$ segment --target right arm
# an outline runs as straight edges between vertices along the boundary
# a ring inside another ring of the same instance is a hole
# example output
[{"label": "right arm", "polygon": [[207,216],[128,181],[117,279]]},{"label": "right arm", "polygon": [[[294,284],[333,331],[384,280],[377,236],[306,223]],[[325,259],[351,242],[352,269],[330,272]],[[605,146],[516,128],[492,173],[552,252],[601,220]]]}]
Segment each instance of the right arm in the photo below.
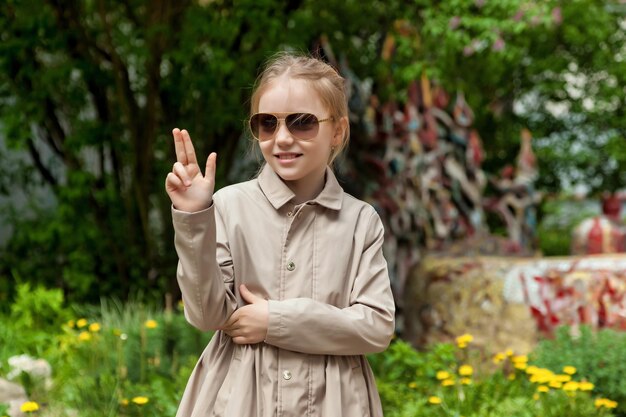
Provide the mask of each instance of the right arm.
[{"label": "right arm", "polygon": [[217,235],[221,237],[220,241],[226,242],[224,225],[213,202],[213,194],[215,181],[216,153],[211,153],[207,159],[205,175],[201,173],[190,137],[186,130],[173,129],[173,133],[177,160],[166,179],[165,188],[172,202],[172,213],[175,232],[175,245],[179,258],[177,278],[181,291],[185,308],[185,316],[190,323],[201,330],[215,330],[225,322],[237,306],[233,291],[233,270],[228,243],[218,243]]},{"label": "right arm", "polygon": [[[175,233],[175,245],[179,260],[177,271],[177,280],[181,291],[184,304],[184,311],[187,321],[197,328],[204,331],[217,329],[224,324],[237,307],[237,303],[233,290],[234,276],[233,265],[229,247],[225,239],[224,226],[215,204],[200,212],[191,213],[183,212],[172,208],[172,214]],[[222,238],[216,240],[216,234]]]}]

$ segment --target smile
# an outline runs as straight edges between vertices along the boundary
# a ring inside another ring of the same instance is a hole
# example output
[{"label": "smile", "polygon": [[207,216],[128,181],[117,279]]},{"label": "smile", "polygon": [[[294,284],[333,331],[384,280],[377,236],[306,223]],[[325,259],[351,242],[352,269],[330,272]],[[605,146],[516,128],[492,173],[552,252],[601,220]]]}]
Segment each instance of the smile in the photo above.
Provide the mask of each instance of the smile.
[{"label": "smile", "polygon": [[274,155],[281,160],[292,160],[297,158],[298,157],[302,156],[302,154],[296,153],[283,153],[279,154]]}]

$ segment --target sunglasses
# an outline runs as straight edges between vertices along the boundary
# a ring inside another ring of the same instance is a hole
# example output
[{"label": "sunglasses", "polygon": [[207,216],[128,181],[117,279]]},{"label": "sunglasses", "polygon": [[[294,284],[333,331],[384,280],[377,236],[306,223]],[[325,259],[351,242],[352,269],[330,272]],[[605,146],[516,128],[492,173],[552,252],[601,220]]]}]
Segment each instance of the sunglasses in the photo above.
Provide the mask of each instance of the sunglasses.
[{"label": "sunglasses", "polygon": [[249,127],[254,138],[260,141],[265,141],[273,139],[278,129],[279,122],[283,121],[292,136],[299,140],[311,140],[315,138],[319,131],[319,123],[325,122],[334,119],[331,117],[319,120],[315,115],[308,113],[295,113],[287,114],[284,118],[280,118],[273,114],[267,113],[256,113],[249,119]]}]

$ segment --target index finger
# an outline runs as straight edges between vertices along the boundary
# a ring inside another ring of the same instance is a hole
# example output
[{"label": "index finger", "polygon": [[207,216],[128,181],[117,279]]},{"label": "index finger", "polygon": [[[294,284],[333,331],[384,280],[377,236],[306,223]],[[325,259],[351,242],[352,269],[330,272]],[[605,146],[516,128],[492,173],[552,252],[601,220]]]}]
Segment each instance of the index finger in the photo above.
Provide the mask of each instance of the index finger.
[{"label": "index finger", "polygon": [[193,163],[197,164],[197,161],[195,152],[189,133],[184,129],[182,130],[183,142],[185,151],[187,159],[187,163]]},{"label": "index finger", "polygon": [[183,164],[183,165],[187,165],[188,162],[182,133],[178,128],[174,128],[172,132],[174,138],[175,150],[177,161]]}]

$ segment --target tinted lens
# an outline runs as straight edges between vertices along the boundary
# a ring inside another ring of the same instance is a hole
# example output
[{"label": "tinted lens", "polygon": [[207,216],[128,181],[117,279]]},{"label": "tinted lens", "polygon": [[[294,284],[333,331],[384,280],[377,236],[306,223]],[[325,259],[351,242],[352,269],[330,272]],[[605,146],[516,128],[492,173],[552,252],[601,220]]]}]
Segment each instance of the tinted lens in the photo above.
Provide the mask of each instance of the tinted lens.
[{"label": "tinted lens", "polygon": [[278,123],[278,119],[274,115],[262,113],[259,113],[252,116],[250,120],[250,126],[253,136],[259,140],[268,140],[272,138],[276,130]]},{"label": "tinted lens", "polygon": [[317,117],[315,115],[307,113],[294,113],[286,117],[286,123],[289,130],[296,138],[305,140],[312,139],[318,134],[319,124]]}]

